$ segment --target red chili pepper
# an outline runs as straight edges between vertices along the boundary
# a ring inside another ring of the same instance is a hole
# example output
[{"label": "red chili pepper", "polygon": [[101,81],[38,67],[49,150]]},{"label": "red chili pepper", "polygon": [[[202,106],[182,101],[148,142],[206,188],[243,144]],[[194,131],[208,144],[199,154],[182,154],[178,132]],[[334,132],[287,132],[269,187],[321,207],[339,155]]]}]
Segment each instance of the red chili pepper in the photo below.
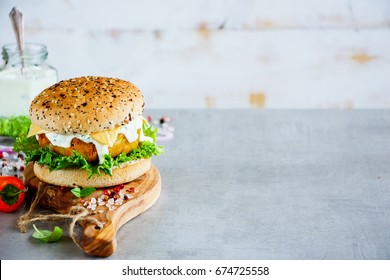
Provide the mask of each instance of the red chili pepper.
[{"label": "red chili pepper", "polygon": [[0,211],[5,212],[14,212],[21,205],[24,200],[25,196],[27,190],[21,180],[13,176],[0,176]]}]

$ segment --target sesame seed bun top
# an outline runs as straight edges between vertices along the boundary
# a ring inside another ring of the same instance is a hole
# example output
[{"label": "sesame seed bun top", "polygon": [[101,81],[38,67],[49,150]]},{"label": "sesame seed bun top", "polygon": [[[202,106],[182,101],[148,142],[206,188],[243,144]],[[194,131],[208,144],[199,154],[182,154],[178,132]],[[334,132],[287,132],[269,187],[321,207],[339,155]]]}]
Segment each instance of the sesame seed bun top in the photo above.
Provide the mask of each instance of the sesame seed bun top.
[{"label": "sesame seed bun top", "polygon": [[143,112],[144,100],[141,91],[133,84],[127,81],[115,78],[100,77],[92,76],[85,76],[61,81],[51,86],[43,91],[35,97],[30,106],[30,116],[32,122],[45,130],[62,134],[80,134],[84,135],[110,129],[124,125],[136,117],[141,116]]}]

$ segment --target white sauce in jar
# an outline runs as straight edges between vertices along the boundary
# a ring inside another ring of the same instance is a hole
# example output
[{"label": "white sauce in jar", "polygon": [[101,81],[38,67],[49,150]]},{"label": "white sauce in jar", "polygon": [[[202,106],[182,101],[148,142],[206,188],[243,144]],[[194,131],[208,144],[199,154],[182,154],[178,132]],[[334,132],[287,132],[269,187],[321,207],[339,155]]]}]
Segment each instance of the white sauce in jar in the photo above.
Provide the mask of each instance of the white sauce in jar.
[{"label": "white sauce in jar", "polygon": [[0,96],[1,100],[0,105],[0,116],[5,116],[7,117],[21,115],[29,115],[29,109],[32,99],[43,90],[49,86],[57,82],[57,75],[54,69],[40,69],[40,68],[31,66],[30,68],[25,69],[25,71],[33,71],[37,75],[32,79],[20,76],[20,69],[7,69],[3,71],[0,71]]}]

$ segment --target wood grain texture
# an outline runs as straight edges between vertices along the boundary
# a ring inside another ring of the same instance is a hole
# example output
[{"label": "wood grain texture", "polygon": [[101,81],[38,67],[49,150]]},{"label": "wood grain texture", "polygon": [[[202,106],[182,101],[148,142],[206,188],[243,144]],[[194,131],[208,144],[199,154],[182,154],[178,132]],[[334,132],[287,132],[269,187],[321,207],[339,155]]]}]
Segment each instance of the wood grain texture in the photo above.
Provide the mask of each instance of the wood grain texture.
[{"label": "wood grain texture", "polygon": [[[389,94],[390,82],[386,75],[389,71],[390,13],[388,0],[326,0],[274,0],[218,0],[214,1],[198,0],[183,1],[173,0],[163,1],[149,0],[145,1],[97,0],[78,1],[74,0],[56,1],[43,0],[38,3],[18,0],[0,2],[0,26],[4,26],[0,40],[2,44],[15,41],[7,14],[14,4],[26,12],[26,40],[44,43],[49,47],[49,62],[57,68],[60,80],[83,75],[102,75],[119,77],[135,82],[145,94],[146,108],[362,108],[390,108]],[[264,105],[250,95],[262,91],[266,101]]]},{"label": "wood grain texture", "polygon": [[[76,240],[80,248],[89,255],[101,257],[105,257],[109,256],[115,252],[117,245],[116,235],[118,230],[129,221],[147,210],[156,202],[160,194],[161,188],[161,178],[158,170],[153,164],[149,171],[135,181],[125,184],[123,190],[131,194],[131,198],[126,199],[121,205],[114,205],[112,210],[104,205],[99,205],[94,209],[89,209],[89,213],[88,218],[94,218],[104,224],[102,228],[87,220],[81,220],[77,225],[76,236]],[[62,188],[44,183],[39,187],[44,188],[39,203],[41,207],[63,214],[68,214],[73,206],[80,206],[88,208],[88,202],[91,202],[94,197],[97,201],[104,194],[104,190],[108,190],[113,191],[113,188],[99,189],[85,199],[81,199],[74,196],[68,188]],[[41,182],[34,174],[31,165],[27,165],[25,176],[26,184],[36,189]]]}]

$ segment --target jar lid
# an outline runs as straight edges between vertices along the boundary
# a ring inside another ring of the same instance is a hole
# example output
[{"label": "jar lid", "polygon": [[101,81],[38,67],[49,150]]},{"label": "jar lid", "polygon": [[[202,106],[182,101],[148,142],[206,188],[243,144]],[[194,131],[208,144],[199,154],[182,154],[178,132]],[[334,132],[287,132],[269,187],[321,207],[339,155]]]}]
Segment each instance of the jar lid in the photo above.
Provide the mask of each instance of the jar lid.
[{"label": "jar lid", "polygon": [[24,60],[35,59],[35,58],[40,59],[46,59],[48,54],[48,53],[46,45],[38,43],[25,43],[23,53],[21,53],[16,43],[12,43],[14,44],[7,44],[2,47],[2,53],[3,59],[7,61],[8,59],[13,58],[23,58]]}]

